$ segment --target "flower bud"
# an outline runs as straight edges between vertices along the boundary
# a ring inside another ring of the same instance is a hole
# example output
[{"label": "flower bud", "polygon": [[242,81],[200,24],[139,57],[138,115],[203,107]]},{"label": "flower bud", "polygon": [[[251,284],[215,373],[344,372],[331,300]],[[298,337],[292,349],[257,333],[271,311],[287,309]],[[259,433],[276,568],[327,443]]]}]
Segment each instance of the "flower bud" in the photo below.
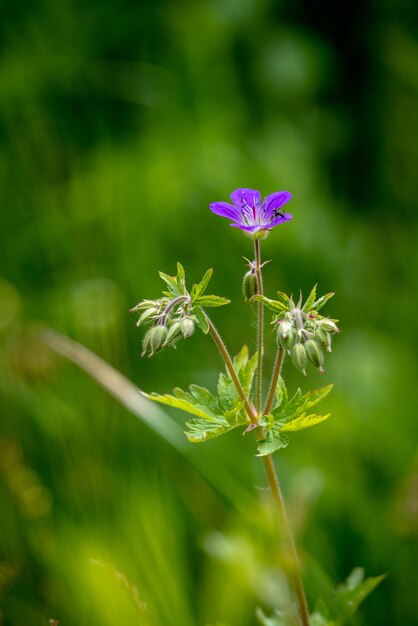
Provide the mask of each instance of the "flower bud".
[{"label": "flower bud", "polygon": [[141,315],[136,323],[137,327],[144,323],[148,321],[151,321],[158,313],[158,308],[152,307],[147,309],[141,314]]},{"label": "flower bud", "polygon": [[158,351],[163,345],[167,335],[167,327],[162,324],[158,324],[151,329],[152,334],[150,342],[151,348],[153,353]]},{"label": "flower bud", "polygon": [[319,345],[316,340],[308,340],[304,345],[307,356],[309,360],[315,367],[319,368],[322,373],[323,371],[323,363],[324,359],[323,354]]},{"label": "flower bud", "polygon": [[327,349],[328,352],[332,352],[331,343],[332,345],[332,335],[321,328],[318,328],[315,333],[315,339],[317,339],[321,344],[323,346]]},{"label": "flower bud", "polygon": [[184,338],[187,338],[191,336],[194,332],[195,328],[195,324],[192,318],[186,317],[182,320],[181,325],[181,327]]},{"label": "flower bud", "polygon": [[327,318],[322,318],[324,319],[318,320],[318,327],[326,332],[333,333],[338,333],[341,331],[340,330],[334,322]]},{"label": "flower bud", "polygon": [[182,336],[182,323],[178,320],[176,321],[175,321],[169,326],[165,342],[166,345],[173,344]]},{"label": "flower bud", "polygon": [[247,304],[253,296],[257,294],[257,279],[254,270],[251,269],[244,275],[242,287],[244,299]]},{"label": "flower bud", "polygon": [[307,353],[304,345],[300,343],[296,343],[292,348],[290,354],[292,362],[296,368],[302,371],[306,376],[306,368],[308,361]]}]

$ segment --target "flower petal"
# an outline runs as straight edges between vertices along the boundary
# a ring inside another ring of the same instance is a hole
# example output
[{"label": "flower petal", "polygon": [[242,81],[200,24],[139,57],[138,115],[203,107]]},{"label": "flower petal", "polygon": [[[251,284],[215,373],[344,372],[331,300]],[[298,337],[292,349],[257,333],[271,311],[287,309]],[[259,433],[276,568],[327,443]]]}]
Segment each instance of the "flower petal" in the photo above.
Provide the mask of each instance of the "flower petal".
[{"label": "flower petal", "polygon": [[272,216],[275,210],[278,210],[292,198],[292,194],[287,191],[280,191],[269,195],[265,199],[262,206],[264,217],[268,218]]},{"label": "flower petal", "polygon": [[250,226],[237,223],[233,223],[229,226],[240,228],[242,230],[249,232],[255,232],[259,230],[262,230],[270,228],[266,226],[254,225]]},{"label": "flower petal", "polygon": [[251,207],[249,208],[259,207],[261,198],[259,191],[247,188],[240,188],[231,193],[231,198],[234,204],[237,208],[241,210],[245,207]]},{"label": "flower petal", "polygon": [[292,215],[288,213],[284,213],[284,214],[273,219],[269,222],[267,228],[272,228],[284,222],[291,220],[293,217]]},{"label": "flower petal", "polygon": [[216,214],[227,218],[233,220],[239,221],[241,218],[241,214],[236,207],[226,202],[215,202],[210,204],[210,208],[212,212]]}]

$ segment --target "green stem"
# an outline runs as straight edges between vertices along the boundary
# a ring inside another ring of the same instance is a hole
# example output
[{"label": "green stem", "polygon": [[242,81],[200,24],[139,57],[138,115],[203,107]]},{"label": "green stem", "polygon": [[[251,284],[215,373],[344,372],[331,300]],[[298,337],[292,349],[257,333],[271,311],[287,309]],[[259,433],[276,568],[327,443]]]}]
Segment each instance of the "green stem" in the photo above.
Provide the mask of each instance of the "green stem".
[{"label": "green stem", "polygon": [[258,420],[253,408],[250,403],[234,368],[233,362],[225,345],[216,328],[206,313],[205,316],[209,326],[209,331],[215,343],[219,350],[233,381],[240,397],[244,402],[245,409],[252,423],[257,424]]},{"label": "green stem", "polygon": [[[256,384],[256,405],[257,413],[260,417],[262,404],[262,382],[263,356],[264,348],[263,344],[264,336],[264,306],[261,300],[258,303],[257,330],[257,346],[258,358]],[[260,240],[254,240],[255,264],[254,268],[257,281],[257,294],[261,296],[263,295],[263,284],[261,268]]]},{"label": "green stem", "polygon": [[268,397],[263,411],[263,415],[267,415],[269,414],[273,404],[276,392],[278,382],[280,375],[285,354],[285,351],[281,348],[279,348],[276,355],[276,359],[273,371]]},{"label": "green stem", "polygon": [[279,512],[280,520],[284,528],[286,536],[286,540],[289,546],[293,562],[293,566],[290,574],[297,596],[301,621],[303,626],[309,626],[309,614],[307,602],[300,571],[301,569],[297,551],[290,527],[288,518],[282,493],[271,454],[263,457],[263,461],[271,491]]}]

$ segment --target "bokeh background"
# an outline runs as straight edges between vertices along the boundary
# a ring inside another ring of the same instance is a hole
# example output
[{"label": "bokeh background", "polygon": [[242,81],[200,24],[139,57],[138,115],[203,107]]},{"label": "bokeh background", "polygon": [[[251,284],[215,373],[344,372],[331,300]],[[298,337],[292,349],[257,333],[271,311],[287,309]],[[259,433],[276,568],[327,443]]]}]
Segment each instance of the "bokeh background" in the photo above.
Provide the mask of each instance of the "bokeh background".
[{"label": "bokeh background", "polygon": [[353,3],[253,0],[58,1],[30,0],[0,4],[0,191],[1,195],[0,268],[0,623],[8,626],[41,625],[58,619],[62,626],[132,624],[159,626],[254,625],[256,605],[269,613],[289,601],[270,503],[260,462],[254,457],[254,440],[237,432],[197,447],[178,438],[185,416],[170,411],[165,433],[132,415],[79,368],[51,353],[38,337],[39,327],[51,327],[87,346],[145,390],[166,391],[195,382],[213,387],[221,362],[208,337],[200,334],[149,361],[139,359],[141,334],[127,309],[143,298],[160,295],[159,269],[172,274],[179,259],[192,282],[213,266],[212,292],[232,298],[232,304],[213,315],[233,353],[246,343],[254,350],[254,311],[242,302],[240,283],[252,242],[207,209],[210,201],[225,200],[237,186],[255,187],[264,195],[280,189],[292,190],[293,221],[276,229],[264,244],[266,292],[308,290],[318,281],[320,292],[337,291],[327,313],[341,320],[342,331],[322,377],[312,372],[307,381],[287,363],[284,371],[291,390],[335,381],[335,392],[325,402],[334,417],[317,428],[297,433],[276,460],[301,550],[310,605],[326,600],[329,587],[343,580],[355,566],[363,566],[368,575],[389,574],[353,623],[404,626],[417,625],[416,584],[418,513],[418,462],[416,454],[416,304],[418,161],[418,25],[416,4],[407,0]]}]

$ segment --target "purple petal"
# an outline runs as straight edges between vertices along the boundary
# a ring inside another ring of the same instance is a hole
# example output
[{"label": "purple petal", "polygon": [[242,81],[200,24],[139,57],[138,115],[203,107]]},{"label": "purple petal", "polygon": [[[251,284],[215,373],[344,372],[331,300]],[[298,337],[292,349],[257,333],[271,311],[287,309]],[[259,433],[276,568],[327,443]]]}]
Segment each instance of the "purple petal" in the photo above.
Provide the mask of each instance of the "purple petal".
[{"label": "purple petal", "polygon": [[287,191],[280,191],[269,195],[265,199],[263,203],[262,208],[264,212],[264,217],[268,218],[272,216],[275,210],[278,210],[292,198],[292,194]]},{"label": "purple petal", "polygon": [[247,188],[240,188],[231,193],[231,198],[235,206],[240,210],[245,207],[249,207],[252,208],[260,206],[260,199],[261,199],[259,191]]},{"label": "purple petal", "polygon": [[291,220],[293,216],[288,213],[286,213],[281,216],[279,216],[275,218],[269,222],[267,228],[271,228],[280,224],[287,221]]},{"label": "purple petal", "polygon": [[230,204],[226,202],[216,202],[209,205],[212,212],[218,215],[231,219],[235,221],[239,221],[241,219],[241,215],[237,208]]},{"label": "purple petal", "polygon": [[230,226],[239,228],[248,232],[256,232],[256,231],[269,228],[269,226],[263,226],[265,227],[256,224],[256,225],[249,226],[237,223],[231,223]]}]

